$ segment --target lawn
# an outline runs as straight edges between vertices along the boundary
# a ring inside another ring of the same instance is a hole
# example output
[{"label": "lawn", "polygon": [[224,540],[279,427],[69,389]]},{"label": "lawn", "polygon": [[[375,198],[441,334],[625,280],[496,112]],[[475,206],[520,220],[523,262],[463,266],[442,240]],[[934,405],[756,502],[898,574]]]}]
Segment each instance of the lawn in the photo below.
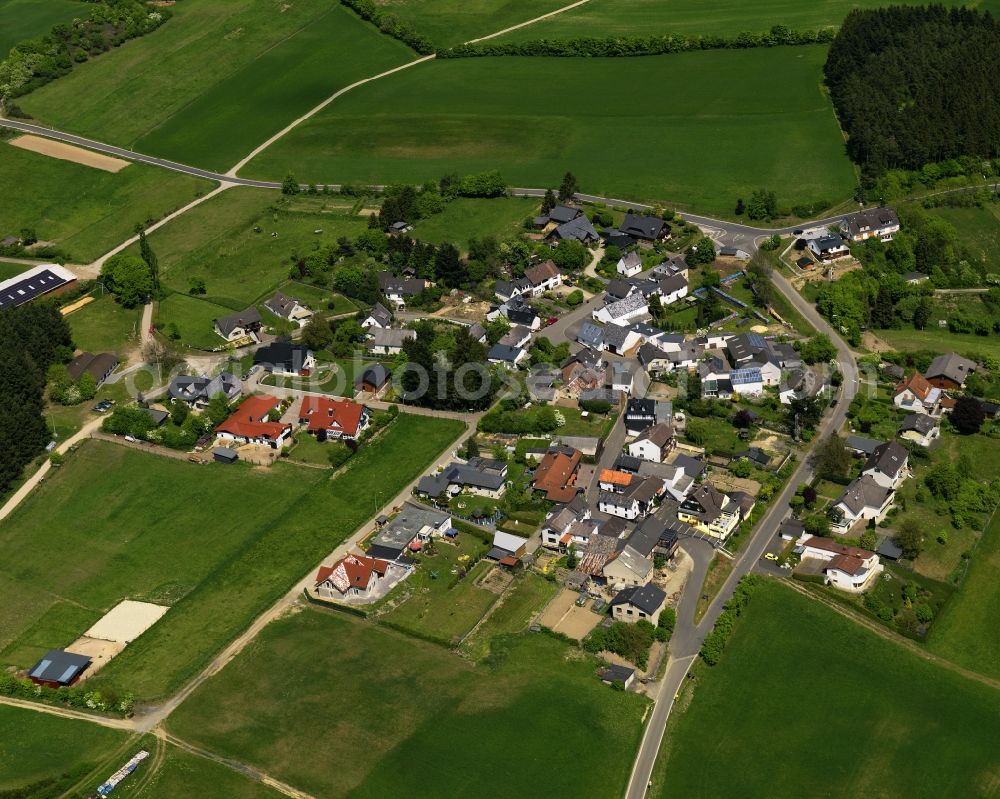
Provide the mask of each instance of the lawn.
[{"label": "lawn", "polygon": [[172,293],[157,303],[155,308],[154,327],[162,332],[169,325],[175,326],[182,343],[190,347],[203,350],[213,350],[224,347],[226,343],[214,330],[214,319],[231,314],[237,310],[236,306],[226,307],[201,298],[181,293]]},{"label": "lawn", "polygon": [[67,23],[76,18],[84,18],[89,10],[74,0],[45,0],[41,3],[37,0],[0,0],[0,59],[5,58],[11,48],[22,41],[39,37],[49,33],[56,24]]},{"label": "lawn", "polygon": [[583,410],[577,407],[566,407],[560,406],[555,409],[565,418],[565,424],[555,431],[555,435],[564,436],[579,436],[604,438],[610,431],[617,417],[617,412],[607,414],[589,413],[587,417],[582,416]]},{"label": "lawn", "polygon": [[317,0],[283,3],[248,0],[188,0],[173,7],[174,17],[157,31],[74,68],[73,72],[19,100],[20,106],[45,124],[144,152],[216,170],[228,169],[262,142],[345,85],[417,58],[409,48],[378,32],[340,4]]},{"label": "lawn", "polygon": [[876,331],[877,336],[884,340],[896,350],[901,351],[929,350],[939,352],[955,351],[967,355],[989,355],[1000,358],[1000,338],[993,336],[978,336],[974,334],[953,333],[944,328],[929,328],[923,330],[905,329]]},{"label": "lawn", "polygon": [[416,222],[411,237],[427,242],[438,243],[447,241],[456,244],[463,252],[467,252],[469,240],[474,238],[479,239],[491,235],[503,239],[523,232],[522,224],[527,217],[537,215],[540,206],[538,198],[510,198],[497,199],[480,199],[462,198],[454,200],[447,204],[442,212]]},{"label": "lawn", "polygon": [[296,443],[289,453],[289,460],[300,463],[314,464],[329,467],[328,455],[330,448],[327,443],[318,442],[314,436],[304,431],[298,431],[295,436]]},{"label": "lawn", "polygon": [[418,568],[397,590],[389,599],[387,606],[393,608],[379,618],[396,627],[447,645],[466,634],[483,616],[498,598],[497,594],[475,584],[494,566],[493,562],[482,560],[475,564],[464,578],[459,579],[460,572],[468,567],[468,562],[483,554],[489,548],[486,542],[470,533],[462,532],[455,545],[442,542],[436,544],[437,555],[417,555]]},{"label": "lawn", "polygon": [[91,684],[131,689],[144,698],[163,696],[193,674],[220,648],[374,512],[378,501],[388,502],[459,434],[459,422],[403,415],[331,482],[328,472],[279,463],[266,472],[248,467],[197,466],[100,442],[89,442],[0,526],[0,548],[6,553],[0,571],[0,661],[27,667],[47,648],[66,645],[121,599],[132,598],[168,604],[172,610],[93,679]]},{"label": "lawn", "polygon": [[[835,202],[847,195],[856,182],[831,105],[820,89],[824,46],[701,52],[637,58],[602,59],[501,57],[434,61],[356,90],[321,112],[251,162],[243,174],[275,180],[292,169],[299,178],[317,182],[423,182],[451,172],[467,173],[496,168],[514,186],[557,186],[568,168],[577,176],[581,191],[640,200],[661,200],[709,212],[731,215],[735,200],[762,186],[774,187],[782,204],[819,201]],[[665,92],[650,102],[647,86],[663,86]],[[635,153],[656,153],[636,169]],[[623,132],[627,132],[628,147],[621,146]],[[538,90],[543,84],[559,91]]]},{"label": "lawn", "polygon": [[[696,667],[692,696],[685,696],[673,713],[654,775],[652,797],[726,796],[778,797],[871,795],[921,797],[993,795],[996,787],[996,741],[1000,735],[1000,692],[927,662],[825,607],[769,580],[754,596],[716,668]],[[705,768],[724,754],[725,768]]]},{"label": "lawn", "polygon": [[67,316],[72,332],[75,345],[80,349],[93,352],[109,351],[121,353],[137,343],[141,312],[141,308],[127,309],[122,306],[109,294],[101,297],[98,289],[94,296],[94,301]]},{"label": "lawn", "polygon": [[972,560],[966,580],[947,605],[936,623],[927,646],[936,653],[958,664],[1000,680],[1000,626],[995,622],[1000,616],[1000,592],[996,589],[1000,581],[1000,517],[995,516],[972,554]]},{"label": "lawn", "polygon": [[495,606],[487,619],[462,645],[462,651],[478,660],[490,654],[493,639],[497,636],[520,633],[526,629],[536,614],[540,612],[559,590],[558,584],[532,572],[525,571],[519,574],[499,603]]},{"label": "lawn", "polygon": [[447,47],[478,37],[487,36],[559,8],[566,4],[563,0],[480,0],[470,3],[459,0],[387,0],[378,4],[411,25],[420,33],[430,38],[436,47]]},{"label": "lawn", "polygon": [[[520,41],[542,39],[563,39],[579,37],[638,36],[672,33],[681,34],[734,36],[742,32],[763,32],[778,24],[797,30],[812,29],[839,25],[850,10],[858,7],[881,7],[879,0],[820,0],[804,3],[793,0],[765,0],[759,3],[747,3],[742,0],[719,0],[707,4],[702,0],[673,0],[667,3],[662,0],[592,0],[584,5],[500,37],[497,41]],[[910,4],[918,4],[917,0],[910,0]],[[907,0],[897,3],[906,6]]]},{"label": "lawn", "polygon": [[[621,796],[639,739],[646,699],[606,688],[595,678],[592,658],[544,635],[526,634],[505,641],[504,656],[490,669],[478,668],[439,647],[329,611],[308,608],[269,625],[250,648],[202,686],[169,719],[169,729],[181,737],[256,766],[315,796],[499,797],[537,795],[540,784],[550,796]],[[316,719],[322,719],[323,734],[317,734]]]},{"label": "lawn", "polygon": [[17,186],[17,191],[0,192],[0,218],[6,231],[18,231],[24,227],[34,228],[39,240],[55,242],[74,262],[89,262],[133,235],[136,224],[151,222],[188,203],[210,186],[206,181],[149,166],[131,164],[118,173],[112,173],[27,151],[0,141],[0,186]]},{"label": "lawn", "polygon": [[287,198],[274,191],[241,187],[228,190],[206,202],[149,235],[149,243],[157,254],[162,282],[169,288],[182,293],[189,292],[192,278],[204,280],[207,298],[233,308],[246,306],[266,298],[288,280],[292,253],[307,253],[321,242],[334,242],[341,234],[353,238],[365,229],[364,219],[347,216],[352,204],[344,198],[323,196]]},{"label": "lawn", "polygon": [[0,706],[0,795],[15,797],[56,796],[69,788],[126,742],[127,734],[87,722],[61,718],[29,710]]},{"label": "lawn", "polygon": [[360,358],[356,360],[344,358],[339,359],[330,357],[328,352],[322,350],[317,356],[317,367],[309,378],[288,377],[271,375],[264,379],[267,384],[324,393],[342,397],[353,397],[355,393],[355,381],[359,373],[376,361],[370,358],[366,359]]}]

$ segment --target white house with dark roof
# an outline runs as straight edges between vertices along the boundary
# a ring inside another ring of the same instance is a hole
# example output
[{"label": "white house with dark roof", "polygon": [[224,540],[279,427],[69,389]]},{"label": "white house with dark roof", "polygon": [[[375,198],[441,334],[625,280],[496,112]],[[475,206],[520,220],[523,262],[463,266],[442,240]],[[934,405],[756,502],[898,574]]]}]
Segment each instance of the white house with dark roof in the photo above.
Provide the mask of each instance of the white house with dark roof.
[{"label": "white house with dark roof", "polygon": [[264,303],[265,308],[277,317],[293,322],[300,327],[304,326],[313,315],[313,311],[296,298],[286,295],[281,292],[277,292]]},{"label": "white house with dark roof", "polygon": [[883,241],[890,241],[900,229],[899,219],[894,209],[882,207],[872,209],[868,209],[848,215],[843,221],[841,228],[844,235],[855,242],[861,242],[873,238],[877,238]]},{"label": "white house with dark roof", "polygon": [[257,334],[262,325],[262,320],[259,312],[256,307],[251,306],[239,312],[214,319],[214,331],[225,340],[232,343],[247,339],[257,342],[259,340]]},{"label": "white house with dark roof", "polygon": [[528,295],[537,297],[546,292],[558,287],[562,284],[563,276],[561,272],[552,260],[547,260],[525,269],[524,278],[528,286]]},{"label": "white house with dark roof", "polygon": [[898,435],[903,439],[924,447],[929,447],[940,434],[940,429],[935,419],[928,415],[921,413],[907,415],[898,430]]},{"label": "white house with dark roof", "polygon": [[379,329],[387,329],[391,327],[392,323],[392,314],[380,303],[376,303],[371,310],[366,318],[361,322],[361,326],[366,329],[376,328]]},{"label": "white house with dark roof", "polygon": [[856,479],[849,484],[833,506],[834,516],[831,527],[834,532],[845,534],[851,531],[856,525],[874,520],[877,525],[884,519],[893,502],[894,490],[881,485],[870,476],[865,475]]},{"label": "white house with dark roof", "polygon": [[868,476],[883,488],[896,489],[908,477],[908,451],[896,441],[890,441],[879,445],[867,459],[862,471],[862,476]]},{"label": "white house with dark roof", "polygon": [[634,623],[640,620],[645,620],[656,626],[659,620],[661,610],[666,600],[666,593],[652,582],[641,586],[630,586],[619,591],[610,604],[612,616],[615,620],[630,623]]},{"label": "white house with dark roof", "polygon": [[647,461],[661,463],[676,444],[672,424],[662,422],[652,426],[641,433],[635,440],[628,444],[628,455]]},{"label": "white house with dark roof", "polygon": [[642,272],[642,261],[640,255],[635,251],[631,251],[624,254],[619,260],[616,266],[617,273],[627,277],[631,277]]},{"label": "white house with dark roof", "polygon": [[609,304],[600,309],[594,311],[592,315],[595,321],[622,326],[627,326],[631,323],[649,315],[648,302],[641,292],[637,292],[623,299]]}]

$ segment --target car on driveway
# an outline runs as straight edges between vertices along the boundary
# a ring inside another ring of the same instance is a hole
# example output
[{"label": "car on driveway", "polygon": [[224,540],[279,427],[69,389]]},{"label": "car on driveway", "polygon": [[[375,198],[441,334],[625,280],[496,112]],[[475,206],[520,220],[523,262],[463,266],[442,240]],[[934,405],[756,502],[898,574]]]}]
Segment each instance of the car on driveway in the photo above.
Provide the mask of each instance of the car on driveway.
[{"label": "car on driveway", "polygon": [[771,561],[779,561],[779,557],[776,553],[767,552],[764,556],[765,559]]},{"label": "car on driveway", "polygon": [[105,399],[96,404],[93,408],[94,411],[98,413],[105,413],[109,411],[115,404],[113,400]]},{"label": "car on driveway", "polygon": [[545,326],[549,326],[553,325],[558,321],[557,317],[551,317],[546,320],[545,325]]}]

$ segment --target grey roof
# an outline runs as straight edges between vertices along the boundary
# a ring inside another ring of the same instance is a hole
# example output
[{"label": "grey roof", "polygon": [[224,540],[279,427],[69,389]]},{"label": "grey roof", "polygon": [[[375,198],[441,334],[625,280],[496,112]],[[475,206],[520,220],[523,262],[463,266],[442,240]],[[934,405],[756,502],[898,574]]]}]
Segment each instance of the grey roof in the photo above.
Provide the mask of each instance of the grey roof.
[{"label": "grey roof", "polygon": [[248,308],[230,315],[217,318],[213,321],[227,339],[234,329],[238,327],[246,327],[260,324],[262,320],[259,312],[256,307],[248,307]]},{"label": "grey roof", "polygon": [[845,245],[842,237],[838,235],[827,235],[810,241],[810,246],[820,253],[841,248]]},{"label": "grey roof", "polygon": [[29,672],[30,677],[38,680],[66,685],[71,683],[89,666],[92,661],[90,657],[58,649],[51,649]]},{"label": "grey roof", "polygon": [[620,318],[626,315],[648,306],[646,298],[640,293],[635,293],[627,297],[604,306],[610,318],[615,319]]},{"label": "grey roof", "polygon": [[845,228],[851,236],[857,236],[867,229],[877,230],[899,225],[899,218],[893,209],[885,207],[873,208],[854,213],[845,218],[844,223]]},{"label": "grey roof", "polygon": [[659,289],[662,294],[666,295],[671,294],[684,288],[689,285],[688,280],[681,274],[674,274],[659,281]]},{"label": "grey roof", "polygon": [[522,325],[513,325],[504,336],[499,339],[498,344],[504,345],[519,346],[521,342],[530,337],[531,333],[530,329]]},{"label": "grey roof", "polygon": [[604,341],[607,346],[616,350],[620,350],[624,345],[629,336],[630,332],[629,328],[623,326],[613,325],[608,325],[604,330]]},{"label": "grey roof", "polygon": [[370,331],[367,346],[370,348],[387,347],[402,347],[405,342],[409,340],[415,339],[417,335],[415,330],[409,329],[376,328]]},{"label": "grey roof", "polygon": [[835,504],[842,504],[850,510],[855,516],[860,515],[865,507],[881,508],[892,489],[884,488],[867,475],[854,480],[849,484]]},{"label": "grey roof", "polygon": [[370,542],[370,547],[400,551],[426,526],[438,527],[446,520],[450,518],[449,514],[418,506],[407,502],[400,513],[383,527]]},{"label": "grey roof", "polygon": [[501,298],[510,298],[518,295],[530,286],[528,282],[524,277],[513,281],[503,280],[497,280],[494,286],[494,293]]},{"label": "grey roof", "polygon": [[671,462],[671,465],[682,468],[687,475],[694,478],[701,474],[705,469],[705,465],[702,459],[697,457],[681,454],[677,454]]},{"label": "grey roof", "polygon": [[640,363],[645,367],[657,360],[669,360],[667,353],[651,343],[646,343],[641,346],[637,353],[637,357]]},{"label": "grey roof", "polygon": [[649,557],[657,546],[669,549],[677,539],[677,533],[669,528],[666,524],[656,516],[647,516],[632,532],[627,539],[627,544],[644,556]]},{"label": "grey roof", "polygon": [[613,468],[618,471],[623,471],[631,473],[639,473],[641,468],[642,464],[647,463],[640,458],[624,454],[620,454],[614,462]]},{"label": "grey roof", "polygon": [[608,282],[605,290],[607,295],[614,300],[622,299],[630,295],[634,291],[635,287],[632,283],[624,279],[616,278]]},{"label": "grey roof", "polygon": [[392,321],[392,314],[380,303],[376,303],[369,313],[369,317],[375,320],[378,325],[382,327],[388,327]]},{"label": "grey roof", "polygon": [[300,371],[308,358],[312,353],[307,346],[295,344],[288,342],[274,342],[257,350],[254,355],[254,363],[262,365],[267,369],[272,369],[279,366],[283,371],[294,372]]},{"label": "grey roof", "polygon": [[479,341],[486,335],[486,331],[484,327],[481,323],[477,322],[468,327],[468,335],[474,340]]},{"label": "grey roof", "polygon": [[768,348],[767,342],[761,335],[754,333],[742,333],[732,337],[727,341],[726,346],[731,358],[736,362],[748,360],[758,353]]},{"label": "grey roof", "polygon": [[549,213],[548,220],[561,224],[572,220],[582,215],[582,210],[564,205],[556,205]]},{"label": "grey roof", "polygon": [[286,295],[281,292],[276,292],[273,296],[264,303],[265,307],[277,316],[284,318],[288,318],[289,314],[293,311],[296,305],[301,305],[300,301],[295,298]]},{"label": "grey roof", "polygon": [[242,390],[242,380],[227,371],[212,378],[205,376],[179,375],[172,380],[168,387],[168,396],[173,399],[178,399],[189,403],[206,402],[217,394],[221,393],[231,400],[240,394]]},{"label": "grey roof", "polygon": [[576,336],[576,340],[581,344],[596,349],[602,349],[604,345],[604,329],[596,325],[589,322],[584,322],[581,326]]},{"label": "grey roof", "polygon": [[704,483],[692,492],[685,500],[681,506],[685,511],[709,524],[718,518],[729,504],[729,497],[710,484]]},{"label": "grey roof", "polygon": [[903,551],[891,537],[885,536],[880,542],[876,550],[876,554],[894,561],[898,560],[902,557]]},{"label": "grey roof", "polygon": [[489,360],[501,361],[514,364],[524,351],[524,350],[518,347],[497,343],[491,348],[487,356]]},{"label": "grey roof", "polygon": [[146,408],[147,413],[156,426],[163,424],[170,415],[167,411],[151,408]]},{"label": "grey roof", "polygon": [[862,453],[866,455],[871,455],[875,448],[879,446],[882,442],[878,440],[855,435],[850,435],[846,438],[845,443],[848,448]]},{"label": "grey roof", "polygon": [[671,441],[674,436],[673,426],[665,422],[660,422],[646,429],[636,438],[636,442],[641,441],[648,441],[656,446],[661,448]]},{"label": "grey roof", "polygon": [[653,216],[644,216],[630,212],[627,212],[619,228],[620,231],[634,237],[649,240],[655,240],[662,236],[666,223],[660,218]]},{"label": "grey roof", "polygon": [[908,453],[907,449],[894,440],[879,445],[874,449],[864,465],[863,472],[875,469],[891,477],[895,478],[907,463]]},{"label": "grey roof", "polygon": [[925,435],[935,428],[936,424],[935,420],[928,415],[924,414],[910,414],[904,418],[898,432],[901,433],[909,431],[913,431],[917,432],[921,435]]},{"label": "grey roof", "polygon": [[362,374],[356,379],[356,385],[360,385],[364,383],[369,383],[379,388],[385,384],[391,377],[391,372],[384,364],[375,364],[366,368]]},{"label": "grey roof", "polygon": [[929,379],[944,377],[962,386],[969,373],[976,371],[976,363],[953,352],[943,355],[939,356],[934,359],[925,373],[925,377]]},{"label": "grey roof", "polygon": [[621,392],[606,386],[602,386],[594,389],[580,391],[579,402],[594,401],[607,401],[614,405],[619,402],[621,396]]},{"label": "grey roof", "polygon": [[629,269],[637,267],[642,268],[642,261],[638,252],[633,250],[628,252],[627,252],[622,256],[620,260],[625,268]]},{"label": "grey roof", "polygon": [[434,496],[440,493],[441,489],[434,491],[424,489],[425,481],[427,487],[437,487],[443,484],[444,488],[452,484],[496,491],[502,487],[506,480],[506,463],[497,460],[474,457],[465,463],[457,462],[452,462],[438,475],[423,478],[418,485],[418,490]]},{"label": "grey roof", "polygon": [[928,275],[920,272],[908,272],[903,275],[902,278],[906,283],[918,283],[928,279]]},{"label": "grey roof", "polygon": [[792,517],[788,517],[782,521],[779,527],[779,534],[784,537],[796,540],[804,534],[805,530],[803,522]]},{"label": "grey roof", "polygon": [[590,222],[586,217],[582,215],[560,225],[553,231],[557,237],[564,240],[595,241],[599,239],[598,234]]},{"label": "grey roof", "polygon": [[635,674],[635,670],[631,668],[616,664],[612,664],[601,670],[600,677],[602,681],[612,683],[617,682],[626,683],[633,678]]},{"label": "grey roof", "polygon": [[612,607],[623,604],[630,604],[649,615],[656,613],[662,606],[666,598],[665,592],[654,584],[649,583],[643,586],[631,586],[621,590],[610,603]]}]

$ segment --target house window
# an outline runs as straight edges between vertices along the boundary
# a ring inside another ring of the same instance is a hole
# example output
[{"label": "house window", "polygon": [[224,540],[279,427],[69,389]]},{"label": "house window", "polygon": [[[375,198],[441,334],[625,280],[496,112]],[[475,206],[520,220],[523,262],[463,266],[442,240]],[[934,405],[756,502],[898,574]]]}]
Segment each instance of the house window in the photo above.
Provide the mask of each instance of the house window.
[{"label": "house window", "polygon": [[630,607],[626,612],[629,616],[633,615],[633,611]]}]

